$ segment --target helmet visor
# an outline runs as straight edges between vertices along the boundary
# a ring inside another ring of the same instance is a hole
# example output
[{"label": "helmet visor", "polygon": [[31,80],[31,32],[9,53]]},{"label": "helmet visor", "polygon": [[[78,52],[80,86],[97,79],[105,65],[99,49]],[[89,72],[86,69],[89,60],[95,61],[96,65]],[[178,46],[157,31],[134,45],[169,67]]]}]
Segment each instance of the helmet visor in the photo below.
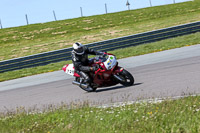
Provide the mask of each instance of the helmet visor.
[{"label": "helmet visor", "polygon": [[78,49],[75,49],[76,53],[81,55],[82,54],[84,53],[84,48],[82,47],[78,47]]}]

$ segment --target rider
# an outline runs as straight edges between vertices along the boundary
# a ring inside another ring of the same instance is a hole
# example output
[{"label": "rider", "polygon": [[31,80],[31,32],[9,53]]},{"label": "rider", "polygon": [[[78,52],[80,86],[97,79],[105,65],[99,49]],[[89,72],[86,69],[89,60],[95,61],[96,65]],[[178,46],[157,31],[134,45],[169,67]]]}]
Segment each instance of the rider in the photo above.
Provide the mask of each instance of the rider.
[{"label": "rider", "polygon": [[99,69],[96,67],[91,67],[87,65],[89,65],[88,54],[97,55],[102,55],[105,53],[103,52],[96,51],[87,47],[82,45],[81,43],[77,42],[73,44],[72,57],[72,62],[73,62],[76,73],[77,73],[82,77],[83,77],[86,82],[86,83],[90,84],[91,82],[91,80],[87,73],[89,72],[93,72]]}]

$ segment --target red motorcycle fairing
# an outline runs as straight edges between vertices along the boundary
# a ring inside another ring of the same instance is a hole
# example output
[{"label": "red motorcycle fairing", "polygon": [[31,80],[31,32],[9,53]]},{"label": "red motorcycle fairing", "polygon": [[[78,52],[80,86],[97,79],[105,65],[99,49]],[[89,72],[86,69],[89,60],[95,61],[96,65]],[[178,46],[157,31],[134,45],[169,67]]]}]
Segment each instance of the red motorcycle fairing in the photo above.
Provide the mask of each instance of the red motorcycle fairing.
[{"label": "red motorcycle fairing", "polygon": [[74,76],[79,78],[80,76],[78,73],[74,72]]},{"label": "red motorcycle fairing", "polygon": [[113,82],[113,81],[111,77],[112,73],[110,69],[109,71],[99,71],[94,75],[93,82],[94,83],[98,85],[98,87],[104,87],[114,85],[117,83]]},{"label": "red motorcycle fairing", "polygon": [[66,70],[69,64],[65,65],[64,65],[62,69],[63,69],[64,72],[66,72]]},{"label": "red motorcycle fairing", "polygon": [[116,74],[121,72],[125,69],[124,68],[117,66],[115,70],[114,69],[113,74]]},{"label": "red motorcycle fairing", "polygon": [[119,73],[123,71],[123,68],[118,66],[118,62],[111,70],[106,70],[104,65],[102,62],[101,65],[102,69],[99,68],[95,73],[93,80],[93,83],[97,84],[99,87],[105,87],[115,85],[118,83],[116,82],[114,82],[112,76],[114,74],[115,74]]}]

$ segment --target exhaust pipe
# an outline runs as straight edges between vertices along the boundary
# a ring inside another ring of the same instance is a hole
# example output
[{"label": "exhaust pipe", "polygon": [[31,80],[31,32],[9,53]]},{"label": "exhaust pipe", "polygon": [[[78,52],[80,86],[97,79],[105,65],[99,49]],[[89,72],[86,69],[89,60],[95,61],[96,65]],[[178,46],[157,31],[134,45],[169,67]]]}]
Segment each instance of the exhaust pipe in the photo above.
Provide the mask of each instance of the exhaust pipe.
[{"label": "exhaust pipe", "polygon": [[79,83],[81,82],[73,81],[72,84],[77,85],[81,87],[88,88],[88,85],[84,84]]}]

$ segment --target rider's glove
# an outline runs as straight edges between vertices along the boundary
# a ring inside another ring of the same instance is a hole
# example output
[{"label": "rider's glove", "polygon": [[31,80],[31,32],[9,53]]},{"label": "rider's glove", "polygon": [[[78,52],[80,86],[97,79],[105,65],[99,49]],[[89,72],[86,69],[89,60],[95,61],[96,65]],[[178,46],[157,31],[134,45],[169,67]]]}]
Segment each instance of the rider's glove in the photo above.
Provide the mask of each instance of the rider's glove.
[{"label": "rider's glove", "polygon": [[104,55],[104,52],[98,52],[99,55]]},{"label": "rider's glove", "polygon": [[101,55],[105,55],[106,53],[107,52],[98,51],[98,54]]},{"label": "rider's glove", "polygon": [[106,57],[107,53],[105,51],[103,54],[103,57]]},{"label": "rider's glove", "polygon": [[99,52],[99,55],[102,55],[104,58],[107,54],[107,52]]}]

